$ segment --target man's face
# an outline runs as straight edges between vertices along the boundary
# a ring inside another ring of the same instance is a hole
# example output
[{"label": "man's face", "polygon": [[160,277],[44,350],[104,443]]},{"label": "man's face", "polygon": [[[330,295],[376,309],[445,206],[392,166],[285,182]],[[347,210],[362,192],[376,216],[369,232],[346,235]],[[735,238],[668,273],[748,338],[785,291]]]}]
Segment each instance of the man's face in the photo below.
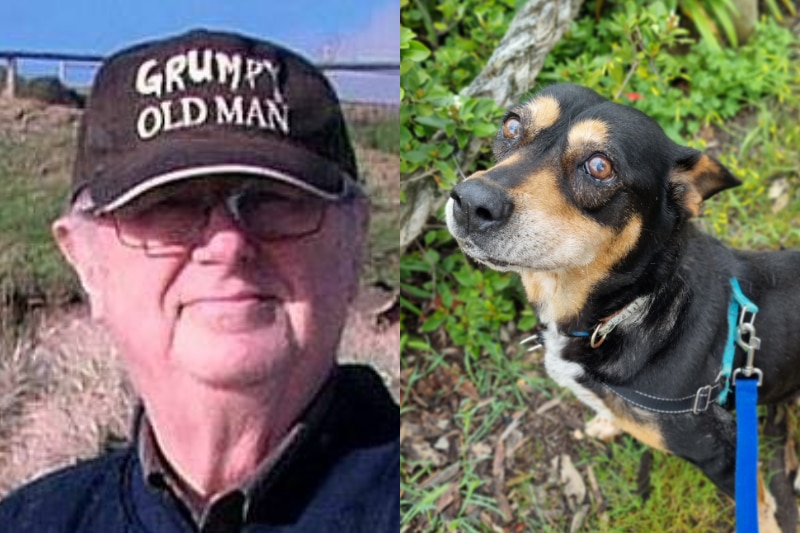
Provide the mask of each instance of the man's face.
[{"label": "man's face", "polygon": [[[296,209],[276,208],[275,224],[301,209],[320,217],[319,230],[301,236],[263,242],[238,223],[219,199],[242,182],[217,179],[194,180],[148,195],[115,216],[93,222],[90,254],[73,254],[73,262],[84,281],[95,316],[105,322],[117,342],[136,386],[145,396],[147,388],[177,386],[183,379],[198,382],[220,389],[247,389],[272,380],[280,387],[295,388],[314,385],[330,369],[348,305],[356,290],[358,265],[364,236],[364,205],[328,203],[318,213],[305,202],[319,202],[294,189],[275,184],[272,193],[294,203]],[[152,247],[140,229],[142,217],[162,209],[203,203],[211,206],[205,227],[190,246]]]}]

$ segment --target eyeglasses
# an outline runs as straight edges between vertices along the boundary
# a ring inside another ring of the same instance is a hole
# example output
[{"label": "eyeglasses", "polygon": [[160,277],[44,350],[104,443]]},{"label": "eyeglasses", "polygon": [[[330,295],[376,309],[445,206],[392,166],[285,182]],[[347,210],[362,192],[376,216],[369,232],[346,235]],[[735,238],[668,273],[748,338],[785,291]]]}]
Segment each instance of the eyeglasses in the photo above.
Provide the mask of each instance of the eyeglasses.
[{"label": "eyeglasses", "polygon": [[143,249],[149,252],[165,254],[181,252],[200,243],[209,222],[211,212],[218,206],[223,205],[242,231],[258,242],[267,242],[303,238],[319,231],[329,202],[321,199],[306,196],[292,197],[247,184],[219,194],[203,196],[173,195],[137,206],[102,215],[113,220],[119,241],[126,246]]}]

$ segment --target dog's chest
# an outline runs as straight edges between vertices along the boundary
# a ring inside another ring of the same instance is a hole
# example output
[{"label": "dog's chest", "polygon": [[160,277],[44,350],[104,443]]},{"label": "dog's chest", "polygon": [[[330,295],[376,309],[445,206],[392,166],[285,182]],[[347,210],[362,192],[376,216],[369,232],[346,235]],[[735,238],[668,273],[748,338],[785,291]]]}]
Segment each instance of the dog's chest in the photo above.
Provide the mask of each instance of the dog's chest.
[{"label": "dog's chest", "polygon": [[599,414],[611,416],[611,414],[599,396],[580,383],[580,379],[584,376],[585,372],[580,364],[564,359],[562,355],[569,338],[558,333],[557,328],[551,324],[543,334],[545,349],[545,367],[550,378],[554,380],[560,385],[567,388],[573,392],[579,400],[593,409]]}]

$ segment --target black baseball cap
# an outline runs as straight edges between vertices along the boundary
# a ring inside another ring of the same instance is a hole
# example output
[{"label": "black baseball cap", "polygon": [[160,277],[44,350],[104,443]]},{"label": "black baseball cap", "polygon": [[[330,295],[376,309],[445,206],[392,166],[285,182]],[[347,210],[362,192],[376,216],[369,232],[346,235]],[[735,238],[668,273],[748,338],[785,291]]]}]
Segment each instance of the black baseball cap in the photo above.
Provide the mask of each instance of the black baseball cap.
[{"label": "black baseball cap", "polygon": [[356,162],[338,98],[323,73],[302,56],[272,43],[236,34],[195,29],[183,35],[137,45],[114,54],[99,68],[80,127],[72,184],[72,201],[86,188],[97,212],[110,212],[155,187],[180,180],[215,174],[234,174],[281,181],[332,201],[345,196],[358,177]]}]

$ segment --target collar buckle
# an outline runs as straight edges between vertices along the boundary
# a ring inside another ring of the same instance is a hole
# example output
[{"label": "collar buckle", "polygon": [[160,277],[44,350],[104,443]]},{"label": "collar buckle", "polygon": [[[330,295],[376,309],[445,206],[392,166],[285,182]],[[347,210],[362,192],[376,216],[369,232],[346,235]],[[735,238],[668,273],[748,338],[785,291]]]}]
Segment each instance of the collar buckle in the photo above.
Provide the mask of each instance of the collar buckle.
[{"label": "collar buckle", "polygon": [[706,385],[698,389],[696,393],[692,410],[692,413],[696,415],[707,410],[712,402],[713,392],[717,385]]}]

